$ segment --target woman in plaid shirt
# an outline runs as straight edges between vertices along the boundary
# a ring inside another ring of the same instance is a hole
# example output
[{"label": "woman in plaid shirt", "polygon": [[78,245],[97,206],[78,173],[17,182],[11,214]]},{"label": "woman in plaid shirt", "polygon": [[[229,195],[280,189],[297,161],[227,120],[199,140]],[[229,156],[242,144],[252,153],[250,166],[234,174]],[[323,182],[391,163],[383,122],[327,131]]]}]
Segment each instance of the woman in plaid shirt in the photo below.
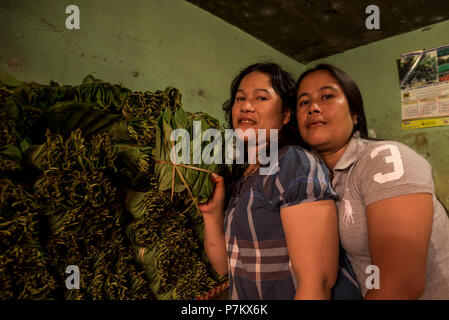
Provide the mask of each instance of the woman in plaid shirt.
[{"label": "woman in plaid shirt", "polygon": [[265,129],[268,143],[271,129],[280,129],[277,171],[271,175],[262,175],[260,162],[243,166],[233,165],[233,175],[226,184],[228,188],[226,193],[224,178],[214,174],[210,177],[215,183],[214,195],[208,203],[200,206],[205,224],[205,248],[208,258],[218,273],[229,275],[231,299],[329,299],[337,277],[339,244],[335,201],[336,195],[330,186],[327,168],[313,155],[300,147],[295,122],[295,109],[294,82],[290,75],[274,64],[254,64],[245,69],[234,79],[231,89],[231,99],[224,106],[232,129],[252,130]]}]

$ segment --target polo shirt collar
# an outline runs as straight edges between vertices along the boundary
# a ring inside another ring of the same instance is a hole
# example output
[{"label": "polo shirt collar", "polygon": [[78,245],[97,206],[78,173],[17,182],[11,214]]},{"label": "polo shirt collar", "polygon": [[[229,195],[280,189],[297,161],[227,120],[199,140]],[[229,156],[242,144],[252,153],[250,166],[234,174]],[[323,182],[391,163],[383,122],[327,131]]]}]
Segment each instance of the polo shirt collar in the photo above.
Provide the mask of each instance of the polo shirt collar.
[{"label": "polo shirt collar", "polygon": [[334,170],[344,170],[348,168],[353,164],[355,163],[358,158],[360,149],[363,143],[363,139],[360,138],[360,132],[356,131],[351,138],[351,139],[345,151],[342,156],[339,160],[334,168]]}]

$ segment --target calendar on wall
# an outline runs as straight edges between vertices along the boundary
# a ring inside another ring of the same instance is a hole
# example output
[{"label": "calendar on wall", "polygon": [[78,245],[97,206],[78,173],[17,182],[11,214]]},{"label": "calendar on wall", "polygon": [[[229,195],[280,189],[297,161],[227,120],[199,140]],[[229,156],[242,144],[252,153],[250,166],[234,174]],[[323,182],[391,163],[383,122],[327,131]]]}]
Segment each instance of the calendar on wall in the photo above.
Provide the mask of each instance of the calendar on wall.
[{"label": "calendar on wall", "polygon": [[402,129],[410,129],[449,125],[449,45],[436,48],[403,54],[398,61],[398,67],[401,90],[402,124]]}]

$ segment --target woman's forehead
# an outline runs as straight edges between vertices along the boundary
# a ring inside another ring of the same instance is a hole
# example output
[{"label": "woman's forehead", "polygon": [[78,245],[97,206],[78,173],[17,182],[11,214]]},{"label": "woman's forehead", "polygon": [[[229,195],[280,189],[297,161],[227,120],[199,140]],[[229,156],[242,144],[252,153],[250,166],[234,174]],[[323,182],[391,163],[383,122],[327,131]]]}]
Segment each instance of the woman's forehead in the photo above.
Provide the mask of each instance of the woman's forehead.
[{"label": "woman's forehead", "polygon": [[329,71],[325,70],[316,70],[306,75],[301,81],[298,87],[298,91],[311,90],[309,89],[320,90],[326,88],[342,89],[339,83],[335,78]]},{"label": "woman's forehead", "polygon": [[257,91],[255,90],[262,91],[271,92],[275,89],[273,89],[270,76],[264,73],[258,72],[251,72],[242,79],[238,87],[237,92],[242,91]]}]

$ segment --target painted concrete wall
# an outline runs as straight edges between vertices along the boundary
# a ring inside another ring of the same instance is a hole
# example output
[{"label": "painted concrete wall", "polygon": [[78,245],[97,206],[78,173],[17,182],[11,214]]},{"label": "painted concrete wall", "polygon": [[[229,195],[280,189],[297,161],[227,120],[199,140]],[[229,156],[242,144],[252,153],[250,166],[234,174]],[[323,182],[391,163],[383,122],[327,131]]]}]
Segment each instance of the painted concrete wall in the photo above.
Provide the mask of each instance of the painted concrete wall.
[{"label": "painted concrete wall", "polygon": [[400,90],[396,61],[401,54],[420,50],[424,48],[428,49],[443,45],[449,44],[449,20],[419,30],[397,36],[354,49],[307,64],[307,68],[311,67],[320,62],[327,62],[335,65],[343,70],[353,77],[359,86],[363,96],[369,128],[374,129],[378,138],[396,140],[406,144],[429,160],[434,170],[434,177],[437,194],[447,208],[449,209],[449,126],[420,129],[406,130],[401,130],[401,113]]},{"label": "painted concrete wall", "polygon": [[[52,79],[60,84],[78,85],[86,74],[92,74],[98,78],[115,83],[120,83],[133,90],[152,91],[170,86],[177,87],[183,94],[184,107],[191,111],[204,111],[224,122],[221,105],[228,97],[230,82],[241,68],[258,61],[272,61],[277,62],[296,77],[304,70],[305,66],[289,58],[249,35],[183,0],[127,0],[89,1],[41,0],[32,2],[27,0],[1,0],[0,8],[0,68],[10,73],[18,79],[46,84]],[[449,127],[408,130],[402,130],[400,124],[401,117],[400,94],[396,62],[400,54],[424,48],[430,48],[449,43],[449,20],[429,27],[367,45],[321,60],[337,65],[354,77],[361,89],[365,102],[369,127],[375,130],[377,137],[396,140],[406,143],[428,159],[433,166],[437,193],[449,209]],[[81,15],[80,30],[69,30],[65,29],[66,7],[75,3],[79,6]],[[315,65],[317,60],[306,66]]]},{"label": "painted concrete wall", "polygon": [[[1,0],[0,5],[0,68],[21,80],[48,84],[51,79],[61,84],[78,85],[88,73],[108,82],[121,83],[132,90],[153,91],[172,85],[182,91],[184,108],[193,112],[204,111],[224,122],[224,115],[220,107],[228,97],[231,82],[238,71],[250,64],[261,61],[272,61],[278,63],[297,77],[305,69],[303,65],[282,54],[258,40],[184,0],[109,0],[105,1],[71,0]],[[64,13],[69,4],[76,4],[80,10],[80,30],[67,30],[64,25],[69,14]]]}]

